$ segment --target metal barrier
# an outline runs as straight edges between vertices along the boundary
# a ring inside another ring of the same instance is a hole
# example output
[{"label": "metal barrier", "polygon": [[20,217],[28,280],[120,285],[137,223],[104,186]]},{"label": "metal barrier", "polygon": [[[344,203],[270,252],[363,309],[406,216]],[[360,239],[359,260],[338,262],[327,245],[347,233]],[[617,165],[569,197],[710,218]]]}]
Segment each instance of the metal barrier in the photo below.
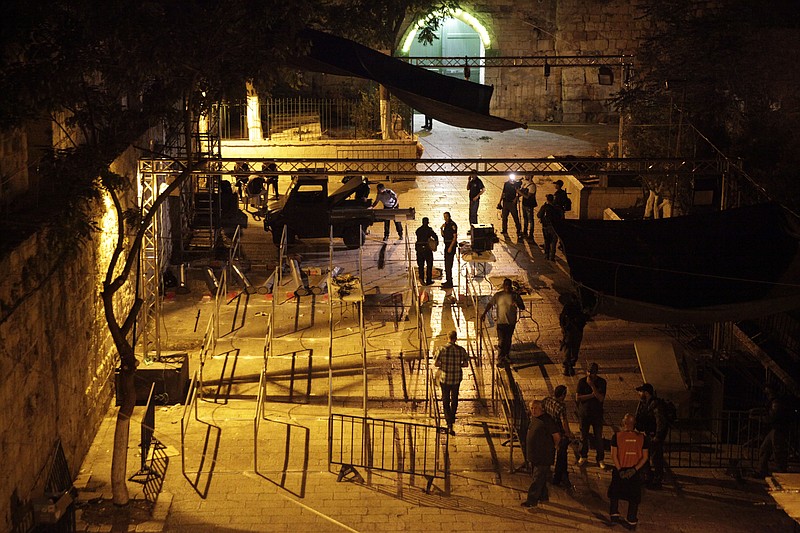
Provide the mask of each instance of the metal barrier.
[{"label": "metal barrier", "polygon": [[351,473],[361,478],[356,468],[375,470],[422,476],[428,481],[425,490],[428,494],[435,479],[443,479],[445,484],[445,493],[449,494],[450,480],[449,447],[449,436],[445,429],[441,427],[407,422],[394,421],[332,413],[329,419],[328,440],[329,464],[341,465],[337,480],[341,481],[344,477]]},{"label": "metal barrier", "polygon": [[186,454],[186,449],[185,444],[187,428],[190,421],[189,412],[193,411],[195,420],[200,422],[198,415],[198,408],[197,404],[199,384],[198,379],[198,372],[195,372],[190,385],[184,405],[184,409],[181,421],[181,460],[182,472],[185,477],[187,475],[185,462]]},{"label": "metal barrier", "polygon": [[140,470],[130,477],[129,481],[140,483],[145,483],[148,477],[149,471],[147,464],[147,459],[152,441],[155,428],[155,406],[153,400],[155,384],[152,382],[145,409],[144,415],[140,424],[141,433],[140,448]]},{"label": "metal barrier", "polygon": [[502,445],[509,447],[509,468],[512,473],[520,469],[514,466],[514,448],[519,446],[523,456],[523,462],[520,468],[524,466],[526,461],[525,441],[530,421],[530,414],[526,403],[518,386],[514,380],[511,370],[507,367],[500,368],[495,366],[494,371],[496,375],[497,388],[500,411],[505,422],[506,431],[508,438]]},{"label": "metal barrier", "polygon": [[747,411],[723,411],[720,417],[716,418],[676,421],[664,443],[664,458],[672,468],[721,468],[754,469],[758,468],[759,447],[765,433],[762,418]]},{"label": "metal barrier", "polygon": [[[673,426],[664,444],[664,458],[672,468],[726,468],[734,470],[733,474],[740,478],[744,470],[760,470],[759,459],[760,446],[769,428],[765,421],[764,413],[757,410],[749,411],[723,411],[719,417],[702,419],[678,420]],[[800,424],[796,418],[788,426],[790,461],[797,461],[800,441]]]}]

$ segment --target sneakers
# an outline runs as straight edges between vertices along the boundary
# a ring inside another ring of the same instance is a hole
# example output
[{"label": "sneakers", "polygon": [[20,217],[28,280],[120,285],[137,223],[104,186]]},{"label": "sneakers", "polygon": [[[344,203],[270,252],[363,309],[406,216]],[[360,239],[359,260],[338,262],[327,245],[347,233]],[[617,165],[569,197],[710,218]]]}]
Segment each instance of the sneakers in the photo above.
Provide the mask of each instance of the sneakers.
[{"label": "sneakers", "polygon": [[602,461],[598,461],[598,463],[597,464],[600,469],[605,471],[609,469],[609,466]]},{"label": "sneakers", "polygon": [[580,457],[578,460],[577,464],[578,466],[582,466],[586,464],[588,460],[586,457]]},{"label": "sneakers", "polygon": [[447,281],[441,284],[442,289],[443,288],[453,288],[453,284],[451,281]]},{"label": "sneakers", "polygon": [[527,508],[534,508],[538,507],[538,503],[536,502],[530,502],[526,500],[526,501],[521,502],[520,506]]},{"label": "sneakers", "polygon": [[610,520],[612,523],[623,524],[627,524],[627,522],[623,519],[621,515],[617,513],[610,515]]}]

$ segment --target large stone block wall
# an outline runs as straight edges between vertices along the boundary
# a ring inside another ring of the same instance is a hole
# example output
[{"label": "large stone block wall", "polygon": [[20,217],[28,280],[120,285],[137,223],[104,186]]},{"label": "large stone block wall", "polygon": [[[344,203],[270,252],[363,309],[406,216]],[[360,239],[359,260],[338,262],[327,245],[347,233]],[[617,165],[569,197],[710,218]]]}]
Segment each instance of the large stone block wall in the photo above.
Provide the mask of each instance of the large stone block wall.
[{"label": "large stone block wall", "polygon": [[[635,2],[624,0],[544,0],[533,2],[520,2],[512,0],[487,0],[463,4],[463,9],[471,14],[488,30],[492,42],[485,56],[517,57],[521,56],[592,55],[636,54],[640,40],[651,23],[643,17]],[[621,88],[622,68],[613,67],[614,81],[612,85],[598,85],[598,67],[551,67],[549,76],[545,79],[543,67],[497,67],[485,69],[484,84],[495,86],[490,109],[492,114],[521,122],[599,123],[619,120],[609,101],[610,96]]]},{"label": "large stone block wall", "polygon": [[[4,413],[0,418],[0,455],[3,459],[3,481],[0,485],[0,531],[11,530],[12,501],[28,502],[39,495],[46,480],[48,464],[56,443],[60,437],[73,477],[77,473],[112,398],[116,353],[107,328],[99,294],[109,251],[113,245],[115,220],[102,216],[105,206],[100,201],[97,206],[98,220],[102,230],[67,258],[59,255],[48,230],[41,230],[0,260],[0,371],[0,405]],[[115,166],[115,171],[135,176],[135,157],[127,153]],[[132,294],[123,290],[119,296],[119,307],[129,308]]]}]

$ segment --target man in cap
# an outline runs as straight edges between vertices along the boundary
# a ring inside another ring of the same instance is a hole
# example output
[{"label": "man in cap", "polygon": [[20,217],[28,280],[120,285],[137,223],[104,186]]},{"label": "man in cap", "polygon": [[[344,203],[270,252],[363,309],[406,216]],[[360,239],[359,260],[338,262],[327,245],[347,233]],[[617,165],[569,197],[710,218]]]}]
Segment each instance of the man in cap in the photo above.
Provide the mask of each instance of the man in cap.
[{"label": "man in cap", "polygon": [[586,376],[580,379],[577,386],[576,397],[580,425],[581,441],[579,465],[583,465],[588,461],[589,441],[589,432],[592,432],[594,446],[596,453],[597,464],[604,471],[607,467],[604,462],[604,445],[602,433],[603,429],[604,403],[607,385],[606,380],[598,376],[599,366],[594,362],[589,366]]},{"label": "man in cap", "polygon": [[503,280],[502,290],[495,293],[487,304],[481,316],[482,321],[493,306],[497,306],[497,315],[496,326],[498,341],[499,353],[497,362],[497,366],[503,367],[510,364],[510,353],[515,326],[517,322],[518,309],[524,310],[525,306],[523,301],[519,294],[513,290],[513,286],[512,282],[508,277]]},{"label": "man in cap", "polygon": [[635,429],[642,432],[650,438],[649,461],[645,476],[649,488],[659,490],[662,485],[664,469],[663,444],[669,431],[669,424],[665,413],[663,402],[657,397],[653,386],[647,382],[636,388],[639,393],[640,397],[635,416]]}]

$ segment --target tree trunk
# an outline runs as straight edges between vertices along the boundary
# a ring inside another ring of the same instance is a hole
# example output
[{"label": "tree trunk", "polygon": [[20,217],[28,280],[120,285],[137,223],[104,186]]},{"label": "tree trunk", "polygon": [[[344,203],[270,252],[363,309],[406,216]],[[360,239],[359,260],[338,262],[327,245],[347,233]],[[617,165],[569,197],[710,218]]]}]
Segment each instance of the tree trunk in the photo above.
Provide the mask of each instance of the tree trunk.
[{"label": "tree trunk", "polygon": [[123,364],[120,369],[119,378],[119,387],[117,393],[121,400],[116,422],[114,437],[111,471],[111,479],[113,503],[120,506],[127,505],[129,501],[129,495],[127,487],[127,461],[129,441],[130,423],[134,408],[136,395],[135,390],[135,366]]},{"label": "tree trunk", "polygon": [[380,118],[382,134],[382,139],[385,140],[391,139],[393,135],[391,118],[390,95],[389,90],[384,85],[380,85],[379,88]]}]

